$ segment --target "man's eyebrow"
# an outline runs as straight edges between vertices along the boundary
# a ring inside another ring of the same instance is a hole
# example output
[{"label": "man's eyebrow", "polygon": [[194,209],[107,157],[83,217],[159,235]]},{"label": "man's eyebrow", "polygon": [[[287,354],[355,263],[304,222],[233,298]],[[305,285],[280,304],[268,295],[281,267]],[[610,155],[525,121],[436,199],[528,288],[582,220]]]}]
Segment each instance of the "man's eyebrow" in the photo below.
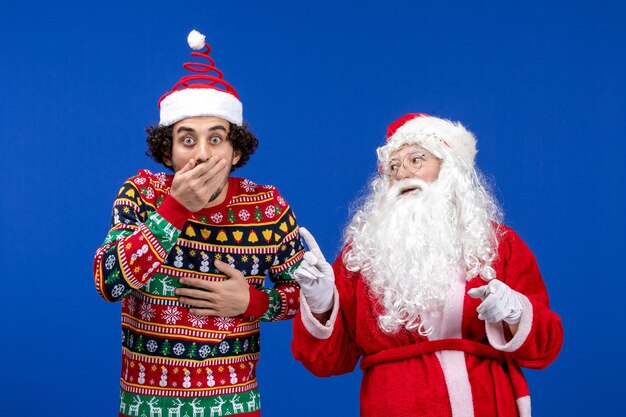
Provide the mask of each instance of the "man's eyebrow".
[{"label": "man's eyebrow", "polygon": [[[181,126],[176,130],[175,134],[179,134],[182,132],[196,133],[195,129],[192,128],[187,126]],[[219,130],[223,131],[227,133],[226,129],[224,126],[220,125],[216,125],[209,128],[208,131],[211,132]]]},{"label": "man's eyebrow", "polygon": [[226,128],[221,125],[217,125],[210,128],[209,127],[209,131],[221,130],[225,132],[226,132]]},{"label": "man's eyebrow", "polygon": [[185,126],[181,126],[177,129],[176,134],[177,134],[181,132],[190,132],[195,133],[195,130],[192,128]]}]

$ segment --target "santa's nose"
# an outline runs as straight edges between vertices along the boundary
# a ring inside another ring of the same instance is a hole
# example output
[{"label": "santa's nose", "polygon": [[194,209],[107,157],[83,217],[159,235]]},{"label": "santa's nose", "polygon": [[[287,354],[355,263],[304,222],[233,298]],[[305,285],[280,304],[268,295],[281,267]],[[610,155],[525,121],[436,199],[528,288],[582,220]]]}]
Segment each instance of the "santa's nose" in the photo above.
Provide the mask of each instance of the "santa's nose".
[{"label": "santa's nose", "polygon": [[401,164],[396,172],[395,179],[396,181],[400,181],[409,178],[413,177],[413,173],[409,172],[404,166],[404,164]]}]

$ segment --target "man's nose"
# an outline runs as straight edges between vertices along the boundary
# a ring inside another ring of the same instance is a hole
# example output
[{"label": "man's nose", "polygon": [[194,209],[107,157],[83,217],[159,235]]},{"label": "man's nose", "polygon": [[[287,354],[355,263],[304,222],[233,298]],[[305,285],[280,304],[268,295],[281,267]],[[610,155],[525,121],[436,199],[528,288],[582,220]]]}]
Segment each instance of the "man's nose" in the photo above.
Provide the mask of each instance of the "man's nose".
[{"label": "man's nose", "polygon": [[212,155],[210,144],[209,145],[208,141],[200,140],[197,146],[196,159],[199,163],[207,161]]}]

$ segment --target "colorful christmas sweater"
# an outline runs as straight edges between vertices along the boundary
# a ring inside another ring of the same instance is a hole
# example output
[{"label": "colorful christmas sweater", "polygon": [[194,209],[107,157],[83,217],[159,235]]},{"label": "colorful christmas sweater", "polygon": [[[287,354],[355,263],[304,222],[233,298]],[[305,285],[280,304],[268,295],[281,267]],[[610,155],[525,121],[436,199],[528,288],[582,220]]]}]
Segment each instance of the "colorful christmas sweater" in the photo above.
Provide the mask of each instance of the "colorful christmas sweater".
[{"label": "colorful christmas sweater", "polygon": [[[274,187],[257,185],[249,180],[230,177],[225,202],[192,214],[168,193],[174,176],[143,170],[123,184],[114,203],[111,228],[103,244],[96,252],[94,263],[94,278],[97,291],[108,302],[122,301],[122,356],[120,416],[139,416],[260,415],[259,395],[255,373],[260,351],[260,321],[273,321],[293,318],[298,309],[299,288],[291,273],[299,265],[304,252],[294,214],[288,204]],[[175,294],[181,276],[216,281],[224,280],[225,276],[212,264],[217,258],[241,271],[250,285],[250,304],[247,311],[236,317],[197,316],[190,313],[188,306],[181,304]],[[274,287],[264,287],[267,275]]]}]

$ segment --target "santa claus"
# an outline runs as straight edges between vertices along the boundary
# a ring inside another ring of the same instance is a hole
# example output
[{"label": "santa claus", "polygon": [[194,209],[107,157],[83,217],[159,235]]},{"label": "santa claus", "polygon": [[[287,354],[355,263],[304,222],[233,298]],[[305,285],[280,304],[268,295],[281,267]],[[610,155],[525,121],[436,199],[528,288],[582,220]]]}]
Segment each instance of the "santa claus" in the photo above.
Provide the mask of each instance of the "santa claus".
[{"label": "santa claus", "polygon": [[386,144],[378,149],[379,175],[371,184],[371,191],[345,231],[345,246],[332,266],[325,259],[314,239],[306,229],[300,229],[309,249],[295,275],[301,286],[301,309],[294,322],[293,354],[313,373],[319,376],[337,375],[353,371],[359,361],[363,374],[360,398],[362,416],[530,416],[530,395],[520,367],[543,369],[556,358],[562,345],[563,331],[559,316],[550,310],[547,291],[532,252],[515,232],[502,224],[502,212],[475,165],[476,139],[461,124],[423,114],[408,114],[389,125]]}]

